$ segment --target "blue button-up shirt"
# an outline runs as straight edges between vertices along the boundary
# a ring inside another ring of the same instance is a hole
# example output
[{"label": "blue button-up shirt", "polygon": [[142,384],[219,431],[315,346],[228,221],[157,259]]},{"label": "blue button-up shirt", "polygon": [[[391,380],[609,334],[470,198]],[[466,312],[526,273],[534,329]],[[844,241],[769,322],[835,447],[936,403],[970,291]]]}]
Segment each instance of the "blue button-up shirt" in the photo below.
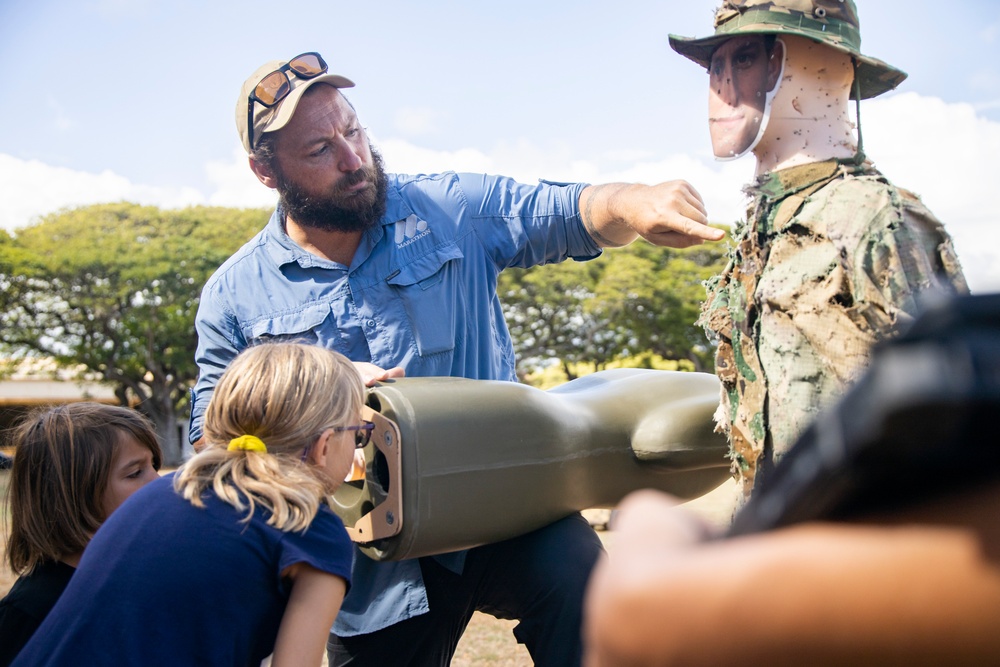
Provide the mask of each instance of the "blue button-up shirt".
[{"label": "blue button-up shirt", "polygon": [[[349,267],[303,251],[284,231],[283,212],[277,209],[264,229],[220,267],[204,286],[197,318],[199,378],[192,394],[190,439],[201,438],[201,421],[211,394],[225,367],[239,351],[264,338],[308,341],[342,353],[351,360],[369,362],[383,368],[402,367],[407,376],[446,376],[512,381],[516,380],[513,346],[496,291],[499,273],[508,266],[527,267],[568,259],[591,259],[602,252],[581,223],[578,201],[585,184],[560,185],[543,182],[530,187],[507,178],[449,172],[430,176],[389,175],[386,214],[378,225],[366,231]],[[341,637],[368,633],[427,611],[428,604],[417,561],[375,562],[356,551],[352,585],[333,629]],[[447,567],[461,568],[462,554],[440,558]]]}]

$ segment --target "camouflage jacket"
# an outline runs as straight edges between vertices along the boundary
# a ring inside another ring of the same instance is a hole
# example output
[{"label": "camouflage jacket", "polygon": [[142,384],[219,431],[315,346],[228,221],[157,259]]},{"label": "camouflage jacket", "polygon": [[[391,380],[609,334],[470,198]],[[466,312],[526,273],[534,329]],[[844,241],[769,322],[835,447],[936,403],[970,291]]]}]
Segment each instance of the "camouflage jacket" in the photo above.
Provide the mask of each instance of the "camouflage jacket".
[{"label": "camouflage jacket", "polygon": [[893,186],[869,162],[859,166],[835,160],[768,172],[746,190],[751,199],[746,221],[734,230],[734,244],[726,270],[707,283],[708,295],[699,321],[718,342],[716,372],[722,382],[722,402],[717,416],[718,428],[729,435],[734,475],[739,477],[746,495],[787,450],[821,408],[833,401],[867,365],[871,344],[894,333],[915,314],[917,293],[932,287],[967,293],[967,287],[950,239],[941,224],[914,194]]}]

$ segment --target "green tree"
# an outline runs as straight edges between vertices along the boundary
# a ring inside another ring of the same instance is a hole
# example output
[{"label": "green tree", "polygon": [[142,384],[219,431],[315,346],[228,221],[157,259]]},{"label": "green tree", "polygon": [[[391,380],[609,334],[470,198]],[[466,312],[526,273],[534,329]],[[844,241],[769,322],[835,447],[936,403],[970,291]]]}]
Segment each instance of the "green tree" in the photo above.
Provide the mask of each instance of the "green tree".
[{"label": "green tree", "polygon": [[695,371],[712,371],[714,350],[701,327],[695,324],[700,314],[701,305],[705,298],[704,281],[723,270],[728,256],[726,243],[714,243],[681,250],[659,248],[646,244],[631,244],[630,253],[642,260],[643,271],[632,271],[624,277],[623,287],[631,285],[627,308],[627,321],[633,337],[633,354],[652,353],[666,359],[690,361]]},{"label": "green tree", "polygon": [[595,336],[596,323],[587,317],[583,305],[593,297],[593,290],[599,274],[599,267],[593,263],[565,262],[547,266],[543,270],[511,268],[502,273],[498,285],[498,291],[518,359],[518,372],[522,379],[526,372],[551,360],[558,360],[569,378],[575,377],[571,369],[574,363],[591,359],[588,344]]},{"label": "green tree", "polygon": [[196,377],[194,320],[202,285],[222,262],[266,223],[268,211],[198,207],[174,211],[122,203],[90,206],[59,212],[0,240],[0,344],[19,353],[51,356],[64,366],[82,366],[112,385],[121,403],[134,405],[155,422],[164,447],[165,459],[171,464],[181,460],[180,415],[187,407],[188,390]]},{"label": "green tree", "polygon": [[662,248],[640,241],[623,248],[606,251],[602,257],[589,262],[571,262],[528,269],[509,269],[502,274],[497,288],[518,354],[518,373],[522,378],[533,370],[557,360],[567,377],[572,380],[581,364],[600,370],[624,359],[650,359],[655,355],[672,360],[685,360],[697,371],[711,370],[712,348],[700,326],[695,325],[705,293],[702,282],[723,269],[727,252],[725,243],[707,244],[687,249]]}]

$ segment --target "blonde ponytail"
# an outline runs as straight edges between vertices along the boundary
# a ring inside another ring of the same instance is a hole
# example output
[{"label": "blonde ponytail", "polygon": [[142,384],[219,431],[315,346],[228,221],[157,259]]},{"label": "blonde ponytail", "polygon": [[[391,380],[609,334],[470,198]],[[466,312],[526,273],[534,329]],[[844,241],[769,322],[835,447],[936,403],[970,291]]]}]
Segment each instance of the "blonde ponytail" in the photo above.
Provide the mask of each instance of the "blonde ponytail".
[{"label": "blonde ponytail", "polygon": [[[204,507],[201,497],[209,488],[222,500],[245,514],[248,522],[258,504],[270,513],[267,523],[284,531],[304,531],[314,519],[320,505],[340,482],[326,477],[320,469],[301,460],[304,451],[327,428],[346,425],[357,419],[363,402],[363,383],[352,363],[338,353],[307,344],[291,343],[267,343],[247,349],[235,358],[221,378],[206,411],[204,425],[207,448],[180,467],[174,478],[174,489],[196,507]],[[230,450],[233,441],[242,443]]]}]

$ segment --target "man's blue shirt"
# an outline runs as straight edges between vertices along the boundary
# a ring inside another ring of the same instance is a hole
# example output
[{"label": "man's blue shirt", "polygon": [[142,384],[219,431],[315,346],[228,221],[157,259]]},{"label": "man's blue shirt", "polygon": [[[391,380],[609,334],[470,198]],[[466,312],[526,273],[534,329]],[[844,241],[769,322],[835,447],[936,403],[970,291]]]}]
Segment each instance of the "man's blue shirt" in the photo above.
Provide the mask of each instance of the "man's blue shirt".
[{"label": "man's blue shirt", "polygon": [[[340,352],[354,361],[369,362],[383,368],[402,367],[408,377],[445,376],[515,381],[514,349],[496,291],[499,272],[508,267],[528,267],[573,258],[583,260],[598,256],[601,250],[586,231],[579,214],[578,198],[585,185],[520,184],[508,178],[450,172],[431,176],[388,175],[387,210],[380,223],[364,233],[350,267],[317,257],[298,246],[284,231],[283,212],[277,209],[264,229],[221,266],[204,287],[197,319],[199,379],[192,393],[190,440],[200,439],[202,417],[215,385],[231,359],[247,346],[270,338],[310,342]],[[340,636],[369,633],[428,610],[418,561],[376,563],[356,551],[352,586],[333,629]],[[439,559],[447,566],[461,568],[461,553]]]}]

